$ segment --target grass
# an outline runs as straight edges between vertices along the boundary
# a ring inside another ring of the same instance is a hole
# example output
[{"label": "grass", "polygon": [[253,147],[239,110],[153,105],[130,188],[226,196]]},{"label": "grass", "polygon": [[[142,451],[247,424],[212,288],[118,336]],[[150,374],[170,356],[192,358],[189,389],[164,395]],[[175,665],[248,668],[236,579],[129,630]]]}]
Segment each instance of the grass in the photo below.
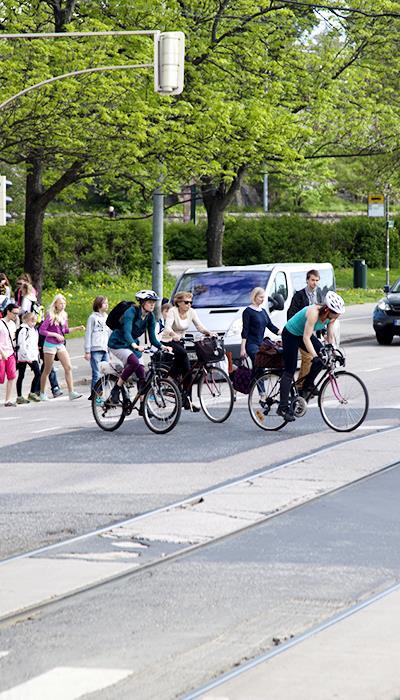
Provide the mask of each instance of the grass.
[{"label": "grass", "polygon": [[[358,304],[378,301],[383,295],[383,288],[386,283],[386,270],[383,268],[369,269],[367,272],[367,279],[368,289],[357,289],[353,288],[353,268],[339,268],[335,270],[336,281],[338,291],[342,296],[347,304]],[[400,275],[399,270],[390,270],[390,282],[393,283]]]},{"label": "grass", "polygon": [[[55,294],[59,292],[63,293],[67,300],[67,308],[70,326],[85,324],[91,312],[94,298],[98,295],[103,295],[108,297],[110,309],[122,299],[134,299],[134,294],[138,289],[151,287],[151,277],[148,271],[141,273],[137,273],[130,278],[122,277],[116,279],[108,278],[103,275],[98,283],[84,285],[78,282],[71,282],[63,288],[46,289],[43,293],[43,304],[47,308]],[[384,268],[368,270],[367,283],[371,286],[366,289],[353,289],[353,268],[342,268],[335,271],[338,290],[347,304],[359,304],[378,301],[383,296],[383,288],[385,284],[386,274]],[[164,292],[166,296],[171,293],[175,279],[171,275],[165,274],[165,288]],[[396,271],[391,271],[391,282],[395,281],[400,274]],[[83,335],[82,331],[71,334],[71,337],[79,337]]]}]

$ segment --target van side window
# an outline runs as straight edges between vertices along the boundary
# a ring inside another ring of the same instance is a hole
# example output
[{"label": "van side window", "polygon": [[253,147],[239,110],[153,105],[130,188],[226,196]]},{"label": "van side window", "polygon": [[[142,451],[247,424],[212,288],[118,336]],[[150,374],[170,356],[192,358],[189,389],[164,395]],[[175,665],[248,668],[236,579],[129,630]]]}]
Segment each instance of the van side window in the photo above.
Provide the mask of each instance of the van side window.
[{"label": "van side window", "polygon": [[306,285],[306,274],[302,271],[300,272],[292,272],[291,275],[292,283],[294,291],[299,291],[305,287]]},{"label": "van side window", "polygon": [[335,291],[336,287],[335,280],[332,269],[324,269],[320,271],[320,281],[319,285],[321,289],[324,298],[326,294],[329,290]]},{"label": "van side window", "polygon": [[277,272],[274,282],[274,293],[278,293],[282,295],[285,300],[287,299],[288,295],[288,289],[286,275],[282,272]]}]

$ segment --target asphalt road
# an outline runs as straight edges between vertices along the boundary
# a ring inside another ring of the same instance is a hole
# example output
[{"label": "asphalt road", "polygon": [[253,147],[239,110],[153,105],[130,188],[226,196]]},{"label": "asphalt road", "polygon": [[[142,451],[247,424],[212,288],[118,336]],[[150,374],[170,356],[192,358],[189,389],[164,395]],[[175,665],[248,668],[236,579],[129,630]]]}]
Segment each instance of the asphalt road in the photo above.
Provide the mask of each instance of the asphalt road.
[{"label": "asphalt road", "polygon": [[[77,673],[76,693],[56,696],[70,700],[97,691],[98,698],[174,698],[271,645],[272,636],[283,638],[398,578],[398,559],[395,543],[398,527],[395,500],[398,478],[395,471],[390,478],[377,478],[305,506],[221,544],[214,543],[208,550],[108,586],[57,606],[16,625],[0,625],[0,699],[35,698],[27,687],[13,695],[1,692],[44,673],[52,688],[68,686],[61,667],[68,667],[69,680]],[[0,438],[0,557],[4,557],[48,544],[157,508],[240,477],[247,477],[313,450],[353,439],[330,431],[321,420],[316,404],[311,404],[307,415],[277,434],[265,434],[249,418],[245,397],[239,399],[227,424],[212,425],[200,414],[183,413],[177,428],[165,437],[151,434],[140,418],[128,419],[116,433],[106,435],[95,426],[88,401],[84,399],[70,403],[65,397],[44,403],[2,410]],[[378,346],[373,338],[357,343],[349,332],[345,346],[348,368],[360,374],[368,386],[372,406],[360,435],[400,424],[399,339],[389,347]],[[366,333],[370,315],[358,307],[346,317],[352,333]],[[81,354],[74,350],[80,339],[69,342],[77,377],[87,369]],[[397,453],[397,432],[386,434],[391,453]],[[45,697],[41,685],[37,697]]]}]

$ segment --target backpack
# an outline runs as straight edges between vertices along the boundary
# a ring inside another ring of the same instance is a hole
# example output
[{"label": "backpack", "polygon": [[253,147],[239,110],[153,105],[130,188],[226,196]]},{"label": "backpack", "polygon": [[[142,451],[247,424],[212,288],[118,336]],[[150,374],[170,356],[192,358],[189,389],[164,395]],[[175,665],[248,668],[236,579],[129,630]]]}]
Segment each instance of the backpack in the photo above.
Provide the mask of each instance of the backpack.
[{"label": "backpack", "polygon": [[35,301],[31,301],[31,307],[30,311],[36,315],[36,323],[41,323],[43,319],[44,313],[44,308],[39,302]]},{"label": "backpack", "polygon": [[120,327],[121,321],[124,314],[129,308],[133,306],[137,309],[139,309],[133,301],[121,301],[111,309],[106,320],[106,324],[111,330],[115,330]]},{"label": "backpack", "polygon": [[22,331],[22,326],[19,326],[16,331],[15,342],[15,349],[16,353],[17,353],[19,349],[19,345],[18,341],[20,333],[21,329]]}]

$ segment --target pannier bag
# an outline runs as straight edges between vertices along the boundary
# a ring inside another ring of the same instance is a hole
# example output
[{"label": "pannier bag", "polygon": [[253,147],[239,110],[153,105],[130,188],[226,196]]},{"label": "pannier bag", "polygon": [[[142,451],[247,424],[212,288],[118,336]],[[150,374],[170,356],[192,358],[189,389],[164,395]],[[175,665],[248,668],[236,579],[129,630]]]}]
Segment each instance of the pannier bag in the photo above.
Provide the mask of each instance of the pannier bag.
[{"label": "pannier bag", "polygon": [[241,361],[237,369],[233,372],[232,379],[232,383],[235,390],[239,392],[244,394],[248,394],[250,390],[251,383],[253,378],[253,373],[251,369],[247,366],[247,360]]},{"label": "pannier bag", "polygon": [[205,363],[214,363],[223,360],[225,356],[224,346],[223,341],[215,337],[206,337],[201,340],[194,342],[195,349],[198,360]]},{"label": "pannier bag", "polygon": [[112,308],[107,317],[106,324],[111,330],[117,329],[120,325],[123,314],[132,306],[135,306],[135,302],[131,301],[121,301]]},{"label": "pannier bag", "polygon": [[283,351],[281,345],[274,341],[268,338],[264,338],[263,342],[262,342],[258,351],[255,356],[254,363],[254,368],[260,368],[283,369],[284,365],[283,356]]}]

